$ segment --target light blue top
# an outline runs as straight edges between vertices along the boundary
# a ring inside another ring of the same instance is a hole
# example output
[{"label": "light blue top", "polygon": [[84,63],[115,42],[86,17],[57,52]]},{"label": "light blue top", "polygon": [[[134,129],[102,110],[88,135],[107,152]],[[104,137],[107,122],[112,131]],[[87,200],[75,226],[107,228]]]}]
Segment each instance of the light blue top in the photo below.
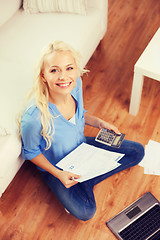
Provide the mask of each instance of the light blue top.
[{"label": "light blue top", "polygon": [[[46,144],[45,140],[40,133],[42,129],[41,120],[41,115],[40,111],[36,105],[32,105],[28,110],[24,112],[21,122],[22,147],[22,153],[25,160],[30,160],[42,153],[54,166],[64,157],[82,143],[86,141],[84,134],[84,130],[85,122],[84,115],[85,111],[83,106],[82,83],[81,78],[77,78],[76,83],[76,87],[72,90],[71,94],[75,100],[77,109],[76,108],[75,120],[75,124],[65,119],[61,114],[55,105],[49,102],[49,110],[53,117],[54,124],[55,128],[55,132],[53,136],[51,147],[47,150],[45,150]],[[40,170],[44,169],[39,168]]]}]

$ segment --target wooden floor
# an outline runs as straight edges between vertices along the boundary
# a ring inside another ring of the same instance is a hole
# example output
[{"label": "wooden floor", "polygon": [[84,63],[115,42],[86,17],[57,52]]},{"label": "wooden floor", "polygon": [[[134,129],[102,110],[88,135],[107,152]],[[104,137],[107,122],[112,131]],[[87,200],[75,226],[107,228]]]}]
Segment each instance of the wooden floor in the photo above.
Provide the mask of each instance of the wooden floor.
[{"label": "wooden floor", "polygon": [[[132,140],[139,141],[145,146],[150,139],[160,142],[160,82],[145,77],[139,114],[135,117],[128,114],[129,107],[134,65],[160,25],[160,0],[109,0],[108,30],[104,38],[86,67],[90,69],[89,75],[83,78],[85,108],[90,112],[116,125],[121,131],[126,133],[126,138]],[[95,187],[95,196],[97,204],[97,211],[93,219],[86,222],[79,221],[66,212],[54,195],[42,181],[34,166],[26,162],[16,176],[0,200],[0,239],[3,240],[76,240],[112,240],[116,239],[104,223],[146,192],[150,191],[160,200],[160,176],[144,175],[143,169],[139,166],[126,170],[107,179]],[[85,127],[85,134],[91,136],[95,136],[97,130],[90,127]]]}]

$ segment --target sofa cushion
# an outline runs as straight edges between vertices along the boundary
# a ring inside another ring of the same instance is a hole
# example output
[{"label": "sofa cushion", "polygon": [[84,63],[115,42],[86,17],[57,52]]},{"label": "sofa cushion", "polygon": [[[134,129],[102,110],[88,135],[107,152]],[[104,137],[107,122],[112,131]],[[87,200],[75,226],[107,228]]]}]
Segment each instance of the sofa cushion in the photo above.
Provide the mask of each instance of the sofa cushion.
[{"label": "sofa cushion", "polygon": [[76,13],[84,15],[86,14],[86,0],[72,0],[68,1],[64,0],[27,0],[23,0],[23,7],[26,13],[35,13],[42,12],[40,13],[49,12],[55,12],[72,13]]},{"label": "sofa cushion", "polygon": [[4,59],[18,63],[25,64],[26,69],[30,70],[39,54],[42,48],[48,43],[52,41],[59,40],[65,41],[71,45],[76,49],[81,52],[84,62],[86,63],[93,52],[99,41],[103,37],[104,31],[104,27],[105,23],[102,18],[102,12],[97,9],[87,9],[87,16],[68,14],[51,13],[37,14],[25,14],[23,10],[19,10],[16,15],[1,28],[0,47],[0,58]]},{"label": "sofa cushion", "polygon": [[0,82],[1,80],[0,95],[0,136],[4,136],[10,134],[16,134],[17,130],[17,125],[18,115],[24,104],[25,104],[23,100],[24,100],[26,93],[30,88],[32,84],[32,75],[33,69],[28,70],[27,64],[23,63],[22,65],[13,60],[13,61],[6,60],[2,58],[0,58],[0,71],[1,75]]},{"label": "sofa cushion", "polygon": [[23,1],[19,0],[15,0],[9,1],[11,0],[4,0],[6,1],[1,0],[0,5],[0,26],[2,25],[11,18],[20,7],[22,3],[21,2]]}]

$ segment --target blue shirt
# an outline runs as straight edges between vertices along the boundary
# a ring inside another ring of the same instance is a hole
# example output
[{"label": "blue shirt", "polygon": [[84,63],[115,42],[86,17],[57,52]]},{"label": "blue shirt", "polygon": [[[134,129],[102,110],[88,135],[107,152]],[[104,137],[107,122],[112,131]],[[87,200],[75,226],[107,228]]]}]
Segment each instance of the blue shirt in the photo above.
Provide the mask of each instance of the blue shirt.
[{"label": "blue shirt", "polygon": [[[75,118],[76,124],[73,124],[63,117],[55,105],[49,102],[49,110],[53,117],[55,132],[53,136],[51,147],[47,150],[45,150],[46,144],[45,140],[40,133],[42,129],[41,120],[41,113],[36,105],[31,106],[22,116],[21,125],[22,147],[22,154],[25,160],[31,160],[37,156],[42,153],[48,160],[52,164],[55,166],[59,161],[73,150],[83,142],[87,142],[84,135],[84,130],[85,122],[84,115],[85,111],[83,106],[82,83],[81,78],[77,78],[76,83],[76,87],[71,91],[71,95],[72,95],[76,102],[76,111]],[[38,167],[41,171],[43,169]]]}]

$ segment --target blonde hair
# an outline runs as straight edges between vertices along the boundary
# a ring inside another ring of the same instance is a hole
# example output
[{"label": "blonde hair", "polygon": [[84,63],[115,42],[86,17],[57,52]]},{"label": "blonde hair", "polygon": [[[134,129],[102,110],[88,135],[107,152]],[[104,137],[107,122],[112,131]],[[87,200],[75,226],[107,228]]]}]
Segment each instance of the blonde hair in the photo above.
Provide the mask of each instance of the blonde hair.
[{"label": "blonde hair", "polygon": [[36,105],[39,109],[41,113],[41,119],[42,129],[41,134],[45,140],[46,142],[46,150],[50,149],[51,143],[51,138],[52,138],[55,131],[54,124],[53,120],[54,118],[51,114],[48,107],[49,94],[48,87],[47,83],[43,81],[42,76],[42,70],[43,68],[46,55],[50,54],[56,51],[57,52],[70,52],[72,55],[75,61],[77,69],[77,77],[79,77],[83,75],[83,73],[89,72],[81,66],[81,57],[80,53],[76,51],[69,45],[61,41],[56,41],[52,43],[50,43],[44,47],[41,53],[40,57],[35,66],[34,75],[34,82],[33,87],[29,94],[28,99],[28,100],[34,97],[35,99]]}]

